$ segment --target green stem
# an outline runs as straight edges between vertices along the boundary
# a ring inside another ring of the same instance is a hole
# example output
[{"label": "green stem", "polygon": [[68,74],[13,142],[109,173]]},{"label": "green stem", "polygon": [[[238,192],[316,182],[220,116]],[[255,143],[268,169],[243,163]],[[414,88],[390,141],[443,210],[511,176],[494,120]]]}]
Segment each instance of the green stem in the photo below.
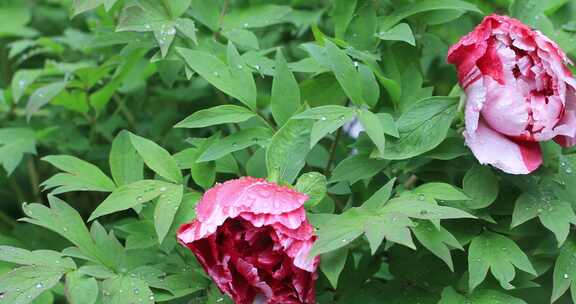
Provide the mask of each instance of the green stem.
[{"label": "green stem", "polygon": [[331,145],[329,158],[328,160],[324,171],[326,176],[329,176],[331,173],[331,167],[333,162],[335,158],[336,151],[340,137],[341,139],[342,127],[337,130],[336,136],[334,140]]}]

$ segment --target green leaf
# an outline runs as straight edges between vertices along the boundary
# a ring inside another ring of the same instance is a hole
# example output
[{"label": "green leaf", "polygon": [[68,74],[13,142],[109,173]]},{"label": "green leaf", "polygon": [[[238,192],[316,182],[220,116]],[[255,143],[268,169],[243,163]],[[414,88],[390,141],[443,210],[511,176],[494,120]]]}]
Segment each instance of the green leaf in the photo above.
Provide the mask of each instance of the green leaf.
[{"label": "green leaf", "polygon": [[332,17],[335,29],[335,37],[339,39],[343,39],[347,29],[353,17],[357,4],[357,0],[335,0],[333,5],[334,5],[333,13]]},{"label": "green leaf", "polygon": [[360,77],[362,85],[362,91],[363,97],[366,103],[370,107],[374,107],[378,102],[380,95],[380,89],[379,84],[376,78],[374,73],[370,67],[364,64],[358,64],[358,76]]},{"label": "green leaf", "polygon": [[576,300],[576,244],[573,235],[564,242],[556,261],[553,274],[553,288],[551,302],[558,300],[570,287],[571,291],[572,300]]},{"label": "green leaf", "polygon": [[478,304],[495,304],[499,303],[514,304],[528,304],[521,299],[505,294],[496,290],[482,289],[477,290],[469,294],[460,294],[455,291],[452,287],[446,287],[442,292],[442,297],[438,304],[459,304],[463,303]]},{"label": "green leaf", "polygon": [[382,208],[382,211],[391,212],[396,212],[404,214],[412,218],[433,220],[434,219],[445,219],[468,218],[476,218],[472,215],[459,209],[444,206],[440,206],[425,200],[421,197],[405,196],[392,199]]},{"label": "green leaf", "polygon": [[73,3],[73,8],[74,10],[73,15],[75,16],[84,12],[94,9],[98,7],[104,3],[104,0],[74,0]]},{"label": "green leaf", "polygon": [[403,41],[413,46],[417,45],[416,44],[415,39],[411,29],[409,25],[405,23],[401,23],[385,31],[380,31],[382,32],[377,33],[377,37],[382,40],[391,41]]},{"label": "green leaf", "polygon": [[487,231],[484,231],[482,234],[474,238],[470,244],[468,256],[469,274],[469,289],[473,291],[485,278],[489,269],[504,289],[511,289],[515,287],[511,283],[516,274],[514,266],[530,274],[536,275],[536,272],[524,252],[518,246],[515,242],[502,235]]},{"label": "green leaf", "polygon": [[27,304],[30,303],[44,292],[50,289],[56,285],[64,273],[65,270],[60,268],[29,266],[24,266],[15,269],[0,277],[0,292],[2,302],[7,303]]},{"label": "green leaf", "polygon": [[8,176],[12,174],[12,173],[21,161],[25,153],[36,154],[36,144],[34,131],[27,128],[0,128],[0,163],[6,171]]},{"label": "green leaf", "polygon": [[333,216],[318,228],[318,238],[315,242],[313,247],[309,254],[310,257],[329,252],[345,246],[350,243],[363,234],[364,230],[363,223],[363,219],[366,215],[356,208],[353,208],[340,215],[335,215]]},{"label": "green leaf", "polygon": [[358,114],[358,118],[365,131],[375,145],[378,151],[378,156],[383,157],[385,150],[385,141],[384,130],[378,116],[371,112],[365,109],[361,109]]},{"label": "green leaf", "polygon": [[445,139],[451,124],[456,114],[456,110],[458,98],[446,97],[430,97],[422,100],[413,105],[410,109],[399,118],[396,123],[400,135],[400,139],[392,139],[387,142],[384,158],[394,160],[412,158],[435,148]]},{"label": "green leaf", "polygon": [[230,123],[237,123],[245,121],[257,115],[250,110],[244,107],[233,105],[222,105],[198,111],[181,121],[174,126],[177,128],[201,128],[216,125]]},{"label": "green leaf", "polygon": [[175,23],[175,26],[177,30],[181,33],[187,38],[191,40],[194,44],[198,44],[196,33],[197,30],[195,24],[193,20],[188,18],[178,18]]},{"label": "green leaf", "polygon": [[142,180],[129,184],[120,186],[105,199],[93,212],[90,217],[89,221],[91,221],[98,217],[120,211],[129,209],[154,199],[168,190],[169,186],[173,188],[174,184],[156,180]]},{"label": "green leaf", "polygon": [[288,6],[282,6],[267,4],[263,5],[251,5],[244,9],[237,9],[230,12],[224,17],[222,26],[225,28],[253,28],[264,27],[283,22],[283,18],[293,10]]},{"label": "green leaf", "polygon": [[305,208],[311,208],[317,205],[326,196],[327,186],[327,182],[326,178],[323,174],[316,172],[309,172],[304,174],[299,177],[295,186],[296,190],[307,195],[308,195],[308,199],[305,203]]},{"label": "green leaf", "polygon": [[449,184],[443,183],[426,183],[414,189],[414,192],[421,194],[434,199],[450,201],[465,200],[471,199],[464,194],[461,190]]},{"label": "green leaf", "polygon": [[253,76],[246,65],[243,62],[235,67],[229,66],[233,63],[226,64],[213,54],[207,52],[181,48],[176,48],[178,52],[185,60],[188,65],[192,69],[207,81],[223,92],[237,99],[246,105],[251,109],[256,109],[256,87]]},{"label": "green leaf", "polygon": [[284,125],[290,118],[293,114],[297,112],[301,105],[300,102],[300,88],[293,74],[289,69],[281,50],[278,50],[276,54],[276,59],[270,104],[273,117],[279,126]]},{"label": "green leaf", "polygon": [[189,13],[192,16],[199,22],[203,24],[215,32],[219,31],[220,7],[220,3],[216,1],[192,0],[191,7],[194,8],[190,10]]},{"label": "green leaf", "polygon": [[271,138],[273,134],[271,130],[267,128],[255,127],[257,128],[252,128],[241,130],[230,135],[215,142],[206,149],[198,158],[197,162],[204,162],[219,159],[229,154],[249,147],[258,144],[262,145],[263,143]]},{"label": "green leaf", "polygon": [[99,287],[97,281],[92,277],[85,276],[81,273],[77,271],[66,274],[66,278],[65,289],[67,298],[70,303],[87,304],[95,304],[98,299],[99,293]]},{"label": "green leaf", "polygon": [[306,157],[310,149],[309,143],[310,141],[310,132],[313,122],[307,121],[289,120],[283,127],[275,133],[266,151],[266,165],[268,172],[268,177],[273,181],[283,181],[290,184],[294,181],[305,164]]},{"label": "green leaf", "polygon": [[[205,189],[210,188],[214,183],[216,176],[216,164],[214,161],[206,162],[197,162],[199,156],[204,153],[207,149],[220,139],[218,134],[216,134],[211,137],[201,142],[197,148],[189,148],[175,155],[175,157],[179,163],[182,169],[190,169],[192,177],[195,183]],[[223,158],[219,160],[225,159]]]},{"label": "green leaf", "polygon": [[548,229],[553,232],[560,247],[566,239],[570,231],[571,224],[576,224],[576,216],[571,203],[557,197],[550,189],[553,185],[543,185],[543,187],[528,192],[522,193],[517,199],[512,217],[511,228],[515,227],[538,216],[541,223]]},{"label": "green leaf", "polygon": [[361,105],[366,103],[363,97],[363,91],[361,78],[352,61],[347,54],[330,41],[326,41],[325,46],[325,59],[328,66],[327,66],[334,74],[347,96],[357,105]]},{"label": "green leaf", "polygon": [[254,33],[248,30],[243,29],[239,29],[229,29],[222,31],[222,35],[243,49],[249,49],[256,50],[260,49],[258,38]]},{"label": "green leaf", "polygon": [[435,225],[428,221],[419,221],[411,228],[420,243],[434,254],[444,261],[453,272],[454,268],[450,251],[453,248],[463,250],[463,249],[458,241],[449,231],[442,227],[437,228]]},{"label": "green leaf", "polygon": [[482,14],[482,12],[474,5],[465,1],[455,0],[422,0],[411,4],[402,6],[391,14],[381,19],[380,24],[380,30],[387,30],[402,20],[410,16],[420,13],[438,10],[452,10],[476,12]]},{"label": "green leaf", "polygon": [[154,304],[154,296],[147,283],[137,278],[127,276],[119,275],[118,276],[105,280],[101,286],[103,295],[102,300],[102,304],[120,304],[131,303]]},{"label": "green leaf", "polygon": [[384,238],[391,242],[398,243],[413,249],[416,248],[414,244],[408,227],[410,227],[414,225],[412,221],[405,215],[401,213],[389,212],[379,213],[378,217],[373,217],[365,222],[364,226],[364,230],[370,246],[372,255],[374,255],[384,239]]},{"label": "green leaf", "polygon": [[463,187],[464,193],[472,199],[462,202],[462,204],[468,208],[473,209],[481,209],[489,206],[496,200],[499,191],[499,187],[497,178],[491,169],[487,166],[475,165],[465,174],[463,181]]},{"label": "green leaf", "polygon": [[97,261],[109,267],[113,265],[112,261],[106,258],[106,251],[100,249],[100,244],[94,242],[79,213],[63,201],[49,194],[48,199],[51,208],[40,204],[23,204],[22,208],[24,212],[28,217],[21,220],[23,221],[46,228],[59,234],[78,247],[83,255],[94,261]]},{"label": "green leaf", "polygon": [[323,254],[320,263],[320,268],[329,281],[332,287],[336,289],[338,285],[338,281],[339,277],[345,266],[347,260],[348,254],[348,248],[344,247],[334,251]]},{"label": "green leaf", "polygon": [[113,191],[116,187],[115,183],[96,166],[75,157],[66,155],[51,155],[41,159],[67,173],[58,173],[41,184],[47,189],[55,188],[50,193],[57,194],[74,191],[94,191],[109,192]]},{"label": "green leaf", "polygon": [[530,26],[538,26],[538,19],[545,17],[544,13],[548,5],[548,3],[544,1],[532,0],[524,0],[520,1],[516,0],[512,0],[510,4],[509,10],[510,16],[518,19],[524,23]]},{"label": "green leaf", "polygon": [[375,209],[382,207],[391,197],[395,182],[396,182],[396,178],[393,178],[372,195],[371,197],[362,204],[362,208]]},{"label": "green leaf", "polygon": [[109,157],[109,162],[112,176],[117,185],[121,186],[127,184],[143,179],[143,161],[132,144],[130,137],[130,132],[123,130],[113,140]]},{"label": "green leaf", "polygon": [[339,163],[332,172],[332,175],[329,181],[332,183],[346,181],[352,184],[362,179],[370,178],[378,173],[388,165],[388,161],[379,160],[370,158],[366,155],[352,155]]},{"label": "green leaf", "polygon": [[174,158],[163,148],[149,139],[130,133],[130,139],[134,147],[143,160],[146,165],[160,176],[170,181],[177,183],[182,183],[183,179],[182,174]]},{"label": "green leaf", "polygon": [[55,82],[44,86],[36,90],[30,97],[27,104],[25,110],[28,121],[32,115],[36,112],[43,106],[50,102],[54,98],[64,90],[67,84],[66,81],[61,81],[59,82]]},{"label": "green leaf", "polygon": [[351,108],[342,106],[334,105],[328,105],[326,106],[321,106],[308,109],[304,111],[293,116],[292,119],[313,119],[325,121],[328,120],[334,120],[354,114],[354,110]]},{"label": "green leaf", "polygon": [[328,134],[333,132],[347,123],[351,121],[354,117],[354,113],[351,111],[347,114],[342,115],[335,119],[324,119],[326,120],[321,119],[314,122],[311,132],[310,137],[310,147],[312,148],[323,138]]},{"label": "green leaf", "polygon": [[12,78],[11,84],[12,94],[13,99],[15,103],[18,103],[20,99],[24,94],[26,89],[39,77],[43,75],[44,70],[36,69],[32,70],[22,69],[17,70]]},{"label": "green leaf", "polygon": [[154,223],[159,242],[161,244],[169,231],[174,220],[176,214],[182,201],[184,188],[183,185],[168,185],[164,191],[160,187],[161,194],[158,199],[156,205],[154,212]]},{"label": "green leaf", "polygon": [[43,266],[56,268],[60,268],[65,271],[66,270],[75,269],[76,266],[72,259],[63,257],[61,253],[49,250],[41,250],[31,251],[24,249],[8,246],[0,246],[0,261],[21,265],[38,266]]}]

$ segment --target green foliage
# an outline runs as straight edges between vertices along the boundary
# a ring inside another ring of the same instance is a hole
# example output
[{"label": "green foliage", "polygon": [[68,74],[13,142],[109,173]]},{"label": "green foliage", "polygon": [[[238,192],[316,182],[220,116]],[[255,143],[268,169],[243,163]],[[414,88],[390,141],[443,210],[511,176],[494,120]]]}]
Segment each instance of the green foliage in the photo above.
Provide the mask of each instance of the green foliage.
[{"label": "green foliage", "polygon": [[29,1],[5,0],[0,3],[0,225],[0,303],[70,304],[191,303],[233,303],[214,285],[190,252],[175,241],[178,227],[195,219],[195,208],[203,192],[220,182],[249,174],[292,187],[308,196],[305,209],[318,237],[310,255],[322,255],[316,292],[318,303],[472,304],[571,303],[576,300],[576,243],[572,225],[576,224],[576,151],[547,143],[543,168],[528,176],[510,176],[476,162],[463,141],[462,91],[457,88],[456,70],[445,63],[447,49],[491,12],[513,16],[555,40],[573,61],[576,57],[576,2],[564,0],[346,0],[272,1],[250,0],[111,0]]}]

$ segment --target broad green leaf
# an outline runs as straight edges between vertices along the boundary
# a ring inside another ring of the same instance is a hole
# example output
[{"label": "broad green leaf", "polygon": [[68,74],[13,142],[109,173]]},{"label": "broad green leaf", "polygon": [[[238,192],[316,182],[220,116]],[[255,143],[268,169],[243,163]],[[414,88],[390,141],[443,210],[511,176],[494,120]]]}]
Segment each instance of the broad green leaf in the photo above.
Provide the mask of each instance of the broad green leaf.
[{"label": "broad green leaf", "polygon": [[217,1],[193,0],[191,4],[192,9],[188,13],[195,18],[197,21],[203,24],[215,32],[219,30],[219,23],[221,7],[220,3]]},{"label": "broad green leaf", "polygon": [[570,236],[564,243],[556,260],[553,275],[553,288],[551,302],[554,302],[558,299],[570,288],[571,292],[572,300],[576,300],[576,243],[573,236]]},{"label": "broad green leaf", "polygon": [[96,166],[75,157],[66,155],[51,155],[41,159],[47,162],[67,173],[58,173],[41,184],[47,189],[55,188],[50,193],[57,194],[74,191],[94,191],[109,192],[113,191],[116,187],[115,183]]},{"label": "broad green leaf", "polygon": [[131,183],[143,179],[143,161],[132,144],[130,137],[130,132],[123,130],[113,140],[109,157],[109,161],[111,173],[114,180],[119,186]]},{"label": "broad green leaf", "polygon": [[161,2],[151,1],[134,1],[124,5],[118,19],[116,31],[130,31],[145,32],[152,31],[155,24],[162,24],[170,19],[164,6]]},{"label": "broad green leaf", "polygon": [[389,200],[392,195],[393,188],[397,178],[393,178],[372,195],[371,197],[362,204],[362,208],[376,209],[381,207]]},{"label": "broad green leaf", "polygon": [[160,49],[162,57],[166,57],[169,49],[173,42],[176,35],[176,31],[175,22],[171,21],[167,21],[163,22],[154,22],[150,24],[150,26],[154,34],[157,43]]},{"label": "broad green leaf", "polygon": [[250,110],[244,107],[233,105],[222,105],[198,111],[181,121],[174,126],[177,128],[202,128],[215,125],[230,123],[237,123],[245,121],[257,115]]},{"label": "broad green leaf", "polygon": [[0,246],[0,261],[12,263],[20,265],[39,266],[43,266],[56,268],[60,268],[64,270],[75,269],[76,267],[75,263],[69,258],[63,257],[61,253],[49,250],[41,250],[31,251],[15,247],[7,246]]},{"label": "broad green leaf", "polygon": [[425,200],[421,197],[404,196],[392,199],[386,203],[382,209],[382,211],[389,212],[395,212],[402,213],[412,218],[433,220],[434,219],[445,219],[468,218],[476,218],[472,215],[459,209],[444,206],[440,206]]},{"label": "broad green leaf", "polygon": [[190,0],[171,0],[173,1],[165,2],[165,4],[164,4],[171,18],[175,18],[179,17],[185,13],[187,13],[186,12],[190,6],[192,1]]},{"label": "broad green leaf", "polygon": [[350,114],[354,114],[354,110],[351,108],[335,105],[326,105],[328,106],[323,106],[311,108],[304,111],[293,116],[292,119],[313,119],[325,121],[328,120],[334,120],[338,119],[343,118],[350,115]]},{"label": "broad green leaf", "polygon": [[451,287],[446,287],[442,292],[442,297],[438,304],[460,304],[464,303],[477,304],[496,304],[500,303],[513,304],[527,304],[524,300],[511,296],[496,290],[484,289],[479,289],[469,294],[461,294],[457,292]]},{"label": "broad green leaf", "polygon": [[31,70],[23,69],[19,69],[14,75],[11,82],[12,94],[14,102],[17,103],[24,94],[26,89],[39,77],[45,72],[38,69]]},{"label": "broad green leaf", "polygon": [[207,52],[181,48],[176,48],[179,54],[183,57],[186,62],[193,70],[218,89],[231,96],[237,99],[252,109],[256,109],[256,87],[253,76],[245,64],[241,63],[235,67],[230,67],[231,63],[226,64],[214,55]]},{"label": "broad green leaf", "polygon": [[363,97],[363,91],[361,78],[352,61],[347,54],[330,41],[326,41],[325,46],[325,59],[328,65],[327,67],[332,71],[348,97],[357,105],[361,105],[366,103]]},{"label": "broad green leaf", "polygon": [[518,19],[524,23],[530,26],[537,26],[540,18],[545,18],[544,13],[548,6],[546,1],[530,0],[511,0],[509,10],[511,16]]},{"label": "broad green leaf", "polygon": [[420,243],[434,254],[444,261],[453,272],[454,268],[450,251],[452,248],[463,250],[463,249],[458,241],[449,231],[442,227],[438,229],[435,225],[428,221],[419,221],[411,228]]},{"label": "broad green leaf", "polygon": [[183,185],[169,185],[158,198],[154,212],[154,223],[159,243],[162,243],[171,228],[174,218],[182,201],[184,188]]},{"label": "broad green leaf", "polygon": [[465,174],[463,181],[463,187],[464,193],[472,199],[461,202],[465,206],[472,209],[481,209],[489,206],[496,200],[499,191],[499,187],[497,178],[491,169],[486,166],[475,165]]},{"label": "broad green leaf", "polygon": [[370,107],[374,107],[378,102],[380,95],[380,87],[374,73],[371,68],[364,64],[358,64],[358,76],[360,77],[362,85],[362,91],[363,97],[366,103]]},{"label": "broad green leaf", "polygon": [[89,222],[101,216],[132,208],[156,198],[168,190],[169,186],[173,188],[174,184],[156,180],[142,180],[129,184],[120,186],[105,199],[93,212],[90,217]]},{"label": "broad green leaf", "polygon": [[437,10],[452,10],[476,12],[482,14],[482,12],[474,5],[465,1],[455,0],[422,0],[411,4],[402,6],[391,14],[387,15],[380,20],[380,30],[388,30],[402,20],[410,16],[420,13]]},{"label": "broad green leaf", "polygon": [[335,119],[330,119],[326,118],[325,120],[321,119],[314,122],[311,132],[310,137],[310,147],[312,148],[323,138],[328,134],[333,132],[347,123],[351,121],[354,117],[354,112],[350,111],[349,113],[342,115]]},{"label": "broad green leaf", "polygon": [[176,29],[186,37],[196,44],[198,43],[196,33],[197,30],[194,21],[188,18],[178,18],[175,23],[175,25]]},{"label": "broad green leaf", "polygon": [[84,276],[81,272],[76,271],[66,274],[65,287],[66,294],[67,298],[70,303],[85,304],[95,304],[98,299],[99,293],[99,287],[97,281],[92,277]]},{"label": "broad green leaf", "polygon": [[375,145],[378,151],[378,156],[382,158],[385,151],[385,141],[384,130],[378,116],[371,112],[362,108],[358,113],[358,118],[365,131]]},{"label": "broad green leaf", "polygon": [[366,215],[356,208],[348,210],[344,214],[331,216],[324,224],[319,227],[318,234],[318,238],[315,242],[313,247],[309,255],[311,257],[332,251],[345,246],[350,243],[363,234],[364,230],[363,221]]},{"label": "broad green leaf", "polygon": [[64,90],[67,84],[66,81],[61,81],[59,82],[55,82],[44,86],[36,90],[30,97],[26,106],[26,115],[28,120],[36,112],[43,106],[50,102],[54,98]]},{"label": "broad green leaf", "polygon": [[262,5],[251,5],[244,9],[237,9],[232,11],[224,17],[222,26],[225,28],[253,28],[264,27],[283,22],[283,18],[293,10],[287,6],[281,6],[269,4],[264,4]]},{"label": "broad green leaf", "polygon": [[310,141],[310,133],[312,125],[312,121],[289,120],[283,127],[274,134],[266,152],[266,165],[268,172],[268,177],[274,181],[281,181],[291,183],[295,180],[298,174],[305,164],[306,157],[310,149],[309,143]]},{"label": "broad green leaf", "polygon": [[295,186],[296,190],[307,195],[308,195],[308,199],[305,203],[305,208],[311,208],[315,206],[325,197],[327,189],[327,182],[326,178],[323,174],[316,172],[309,172],[304,174],[299,177]]},{"label": "broad green leaf", "polygon": [[236,45],[237,45],[242,49],[247,49],[256,50],[260,49],[258,38],[254,33],[248,30],[235,28],[233,29],[229,29],[222,31],[222,35],[231,41]]},{"label": "broad green leaf", "polygon": [[214,161],[204,162],[197,162],[199,156],[204,153],[207,149],[219,140],[219,134],[216,134],[211,137],[202,141],[197,148],[190,148],[182,151],[174,156],[182,169],[190,169],[192,177],[195,183],[205,189],[210,188],[214,183],[216,176],[216,164]]},{"label": "broad green leaf", "polygon": [[334,5],[332,16],[335,29],[335,37],[339,39],[343,39],[347,29],[353,17],[357,4],[357,0],[336,0],[333,5]]},{"label": "broad green leaf", "polygon": [[526,255],[514,241],[502,235],[484,230],[482,234],[474,238],[470,245],[468,254],[469,276],[469,289],[474,290],[485,278],[489,269],[504,289],[511,289],[515,287],[510,283],[516,275],[515,267],[528,273],[535,275],[537,274]]},{"label": "broad green leaf", "polygon": [[576,224],[576,215],[570,202],[556,196],[550,189],[553,185],[543,185],[543,187],[528,192],[522,193],[517,199],[512,217],[511,228],[515,227],[538,216],[541,223],[548,229],[553,232],[557,240],[558,246],[561,246],[566,239],[570,231],[571,224]]},{"label": "broad green leaf", "polygon": [[421,194],[434,199],[450,201],[465,200],[471,199],[466,195],[459,189],[449,184],[443,183],[426,183],[414,189],[414,192]]},{"label": "broad green leaf", "polygon": [[384,238],[391,242],[398,243],[413,249],[416,249],[411,236],[409,227],[414,226],[413,222],[405,215],[401,213],[388,212],[378,214],[378,216],[370,218],[369,220],[365,221],[364,228],[365,234],[370,246],[372,255],[374,255],[384,239]]},{"label": "broad green leaf", "polygon": [[438,146],[446,137],[451,124],[456,114],[456,110],[458,99],[450,97],[431,97],[420,101],[415,104],[397,120],[396,124],[401,138],[388,140],[386,146],[386,150],[384,154],[385,159],[397,160],[411,158],[431,150]]},{"label": "broad green leaf", "polygon": [[147,283],[137,278],[121,275],[103,281],[101,286],[102,292],[102,304],[117,304],[134,303],[151,304],[155,303],[155,298]]},{"label": "broad green leaf", "polygon": [[278,50],[276,54],[276,59],[270,104],[273,117],[279,126],[284,125],[294,113],[296,113],[301,106],[300,101],[300,88],[293,74],[289,69],[281,50]]},{"label": "broad green leaf", "polygon": [[74,0],[73,3],[73,7],[74,11],[73,14],[74,16],[90,10],[94,9],[98,7],[104,3],[104,0]]},{"label": "broad green leaf", "polygon": [[33,130],[26,128],[0,128],[0,163],[6,172],[8,176],[11,175],[20,162],[22,161],[24,154],[36,154],[36,145],[35,134]]},{"label": "broad green leaf", "polygon": [[212,143],[198,158],[197,162],[204,162],[218,159],[237,151],[244,149],[257,144],[261,145],[272,137],[273,134],[271,130],[267,128],[255,127],[257,128],[252,128],[241,130]]},{"label": "broad green leaf", "polygon": [[338,284],[338,280],[343,269],[346,263],[348,255],[348,248],[344,247],[334,251],[325,253],[322,256],[320,263],[320,269],[328,279],[330,283],[333,288],[337,288]]},{"label": "broad green leaf", "polygon": [[416,44],[415,39],[411,29],[409,25],[405,23],[401,23],[385,31],[380,31],[377,35],[378,38],[383,40],[390,41],[403,41],[413,46],[417,45]]},{"label": "broad green leaf", "polygon": [[130,133],[130,139],[134,147],[147,166],[160,176],[170,181],[177,183],[181,183],[183,179],[182,174],[174,158],[163,148],[149,139]]},{"label": "broad green leaf", "polygon": [[369,158],[367,155],[352,155],[339,163],[332,172],[332,175],[329,181],[332,183],[346,181],[352,184],[362,179],[370,178],[378,173],[388,165],[387,161]]},{"label": "broad green leaf", "polygon": [[15,269],[8,273],[0,277],[0,295],[3,295],[0,299],[2,303],[26,304],[30,303],[44,292],[55,286],[66,271],[60,268],[29,266],[24,266]]}]

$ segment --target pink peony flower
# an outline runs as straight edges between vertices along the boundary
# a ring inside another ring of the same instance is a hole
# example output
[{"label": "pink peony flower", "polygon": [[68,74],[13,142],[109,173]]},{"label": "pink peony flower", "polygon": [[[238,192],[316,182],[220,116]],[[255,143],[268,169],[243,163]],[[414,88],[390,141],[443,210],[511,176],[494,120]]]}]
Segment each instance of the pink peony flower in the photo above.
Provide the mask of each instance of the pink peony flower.
[{"label": "pink peony flower", "polygon": [[487,17],[475,29],[450,48],[447,61],[457,66],[459,82],[467,97],[465,116],[466,129],[464,135],[467,143],[478,160],[484,164],[490,164],[508,173],[515,174],[527,174],[537,169],[542,164],[542,154],[538,142],[553,139],[560,144],[567,147],[576,144],[576,83],[571,72],[567,67],[569,60],[557,44],[538,31],[532,29],[515,19],[504,16],[492,15]]},{"label": "pink peony flower", "polygon": [[250,177],[244,177],[215,186],[206,192],[196,208],[197,219],[180,227],[177,237],[180,243],[190,248],[206,271],[222,291],[227,294],[238,304],[251,304],[256,300],[265,303],[315,303],[315,282],[317,278],[316,270],[319,262],[318,257],[308,260],[308,254],[316,238],[313,227],[308,223],[303,205],[308,198],[305,194],[264,180]]}]

